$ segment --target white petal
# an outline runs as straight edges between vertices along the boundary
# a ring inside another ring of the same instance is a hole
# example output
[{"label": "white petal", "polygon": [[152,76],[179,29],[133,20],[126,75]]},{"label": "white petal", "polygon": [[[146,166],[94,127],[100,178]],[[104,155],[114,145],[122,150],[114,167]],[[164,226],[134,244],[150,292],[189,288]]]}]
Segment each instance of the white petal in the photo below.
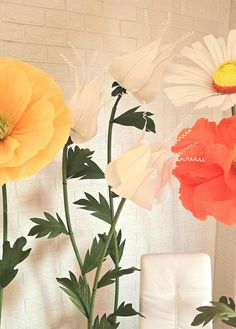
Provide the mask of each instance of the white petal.
[{"label": "white petal", "polygon": [[227,95],[227,96],[224,101],[222,105],[221,106],[221,110],[224,111],[225,111],[232,107],[236,103],[234,99],[231,96],[233,95]]},{"label": "white petal", "polygon": [[204,99],[200,102],[193,108],[198,109],[199,109],[207,107],[209,108],[213,107],[217,107],[223,104],[224,101],[227,96],[228,95],[223,95],[220,94],[216,95],[212,95]]},{"label": "white petal", "polygon": [[231,30],[228,35],[227,44],[227,58],[228,60],[232,59],[236,59],[236,30]]},{"label": "white petal", "polygon": [[193,46],[193,48],[186,47],[181,51],[182,55],[186,57],[202,68],[205,71],[209,74],[212,75],[213,72],[215,68],[212,62],[212,59],[209,54],[207,50],[200,42],[197,42],[191,46]]},{"label": "white petal", "polygon": [[216,38],[212,35],[207,35],[209,36],[204,37],[204,41],[207,48],[214,62],[215,66],[215,68],[219,66],[220,64],[224,62],[224,54],[220,44]]}]

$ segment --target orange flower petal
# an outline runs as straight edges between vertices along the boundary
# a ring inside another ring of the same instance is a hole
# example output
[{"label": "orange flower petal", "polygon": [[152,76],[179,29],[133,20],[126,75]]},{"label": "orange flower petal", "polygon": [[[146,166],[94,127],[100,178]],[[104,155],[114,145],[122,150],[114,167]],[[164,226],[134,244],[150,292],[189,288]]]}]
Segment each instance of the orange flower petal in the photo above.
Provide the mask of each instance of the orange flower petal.
[{"label": "orange flower petal", "polygon": [[51,140],[47,146],[43,149],[38,152],[35,156],[24,163],[20,166],[16,167],[9,167],[5,168],[5,172],[2,176],[0,170],[0,184],[5,176],[9,178],[7,180],[11,180],[21,179],[25,177],[33,175],[41,169],[50,163],[55,157],[57,153],[61,150],[62,146],[67,140],[69,136],[72,122],[71,117],[69,111],[66,111],[65,108],[63,113],[54,122],[54,134]]},{"label": "orange flower petal", "polygon": [[25,111],[26,107],[30,100],[32,92],[31,82],[24,72],[12,64],[13,65],[2,66],[0,60],[0,89],[1,93],[0,102],[0,115],[7,119],[13,124],[18,121],[24,111]]},{"label": "orange flower petal", "polygon": [[11,137],[15,138],[19,142],[19,146],[16,150],[14,156],[6,165],[8,167],[13,167],[18,166],[22,164],[27,161],[38,153],[38,151],[44,149],[48,144],[52,138],[54,131],[54,122],[55,113],[53,105],[48,101],[43,99],[38,102],[29,110],[24,113],[16,126],[12,132]]},{"label": "orange flower petal", "polygon": [[9,136],[0,142],[0,165],[2,165],[8,162],[14,155],[15,151],[19,146],[19,142],[15,139]]}]

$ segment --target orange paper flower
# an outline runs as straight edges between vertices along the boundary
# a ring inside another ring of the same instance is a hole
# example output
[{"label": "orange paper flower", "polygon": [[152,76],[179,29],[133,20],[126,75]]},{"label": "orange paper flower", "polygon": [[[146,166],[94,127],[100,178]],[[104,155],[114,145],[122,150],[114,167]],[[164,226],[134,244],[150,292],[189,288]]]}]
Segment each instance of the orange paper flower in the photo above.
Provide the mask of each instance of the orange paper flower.
[{"label": "orange paper flower", "polygon": [[205,220],[208,215],[215,217],[218,220],[228,225],[236,225],[236,116],[227,119],[223,119],[218,125],[203,118],[199,119],[191,129],[183,129],[178,138],[177,143],[172,147],[172,151],[179,154],[174,174],[180,182],[180,198],[185,208],[191,211],[195,217],[201,220]]},{"label": "orange paper flower", "polygon": [[44,167],[52,160],[67,140],[70,132],[71,124],[71,116],[64,103],[63,94],[53,79],[41,70],[29,64],[5,58],[0,58],[0,183],[1,185],[9,181],[14,181],[34,174]]}]

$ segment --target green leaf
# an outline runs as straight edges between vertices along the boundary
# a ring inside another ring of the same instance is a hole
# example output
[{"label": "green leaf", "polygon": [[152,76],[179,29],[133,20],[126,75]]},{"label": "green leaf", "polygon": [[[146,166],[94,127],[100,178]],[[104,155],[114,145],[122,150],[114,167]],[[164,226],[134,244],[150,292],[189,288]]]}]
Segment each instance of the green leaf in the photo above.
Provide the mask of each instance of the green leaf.
[{"label": "green leaf", "polygon": [[98,283],[98,288],[100,288],[114,283],[116,279],[125,275],[131,274],[135,272],[136,271],[140,271],[140,270],[134,267],[130,267],[132,268],[123,269],[119,268],[111,270],[110,270],[102,277]]},{"label": "green leaf", "polygon": [[45,236],[48,235],[48,239],[54,238],[60,235],[61,234],[69,235],[69,234],[63,221],[60,216],[56,213],[57,218],[53,217],[53,216],[46,212],[44,212],[44,215],[46,219],[38,218],[31,218],[30,220],[36,224],[30,231],[28,235],[31,236],[36,236],[36,238],[40,238]]},{"label": "green leaf", "polygon": [[126,89],[119,85],[119,83],[115,82],[113,82],[112,86],[114,89],[111,94],[112,97],[116,97],[116,96],[125,94],[127,93]]},{"label": "green leaf", "polygon": [[91,298],[91,294],[90,289],[88,285],[85,281],[82,276],[80,276],[78,282],[76,276],[71,272],[69,272],[70,278],[57,278],[57,281],[61,284],[60,288],[68,295],[71,301],[76,307],[78,309],[88,318],[89,318],[89,313]]},{"label": "green leaf", "polygon": [[226,296],[222,296],[221,298],[220,296],[219,302],[223,303],[227,305],[233,310],[235,310],[235,303],[233,299],[231,297],[227,298]]},{"label": "green leaf", "polygon": [[133,307],[132,308],[132,304],[128,303],[130,304],[125,304],[125,302],[123,302],[113,314],[115,316],[126,317],[139,315],[139,316],[143,317],[139,312],[135,311]]},{"label": "green leaf", "polygon": [[103,315],[103,316],[100,321],[98,316],[95,320],[92,328],[95,329],[114,329],[118,328],[119,324],[120,323],[116,323],[116,324],[111,322],[106,316],[107,315]]},{"label": "green leaf", "polygon": [[86,199],[81,199],[77,201],[74,202],[74,204],[79,205],[81,209],[87,210],[92,212],[91,215],[100,219],[108,223],[109,224],[111,224],[111,214],[110,207],[107,201],[104,196],[100,193],[99,194],[99,200],[96,200],[93,196],[88,193],[85,193]]},{"label": "green leaf", "polygon": [[197,309],[200,313],[194,319],[191,325],[194,326],[198,326],[202,324],[203,328],[206,325],[211,321],[218,322],[223,321],[221,322],[228,324],[226,325],[236,326],[236,319],[235,304],[231,297],[229,300],[224,296],[223,296],[219,299],[218,303],[213,301],[210,303],[214,306],[202,306],[197,308]]},{"label": "green leaf", "polygon": [[3,244],[3,249],[2,258],[0,261],[0,285],[3,289],[4,288],[14,279],[19,269],[15,269],[16,266],[27,258],[30,253],[31,249],[23,250],[24,246],[26,245],[27,241],[25,237],[19,237],[15,242],[13,246],[11,248],[9,241],[5,241]]},{"label": "green leaf", "polygon": [[[104,233],[97,238],[97,237],[95,237],[92,244],[91,249],[87,251],[85,257],[83,267],[83,274],[85,274],[91,271],[96,268],[99,264],[101,260],[102,255],[105,245],[105,241],[107,237],[105,233]],[[105,260],[104,258],[103,261]]]},{"label": "green leaf", "polygon": [[102,179],[104,178],[104,174],[102,170],[100,168],[95,162],[91,160],[94,151],[90,151],[87,147],[86,149],[80,148],[76,145],[73,149],[71,146],[68,150],[67,159],[67,179],[77,178],[82,179]]},{"label": "green leaf", "polygon": [[82,179],[104,179],[105,177],[104,173],[101,169],[96,163],[91,160],[88,160],[86,169],[80,172],[81,177],[79,178]]},{"label": "green leaf", "polygon": [[130,126],[135,127],[141,130],[143,130],[146,125],[146,131],[155,133],[156,131],[154,121],[149,117],[153,116],[153,113],[149,112],[140,111],[136,111],[141,107],[139,106],[136,107],[122,114],[114,120],[114,122],[123,126]]},{"label": "green leaf", "polygon": [[[121,229],[118,234],[118,235],[116,234],[117,243],[118,247],[118,252],[119,257],[118,259],[120,263],[121,258],[122,258],[126,241],[124,239],[122,242],[122,234]],[[113,261],[114,264],[116,264],[116,259],[115,248],[114,239],[112,239],[109,245],[108,252],[109,255]]]}]

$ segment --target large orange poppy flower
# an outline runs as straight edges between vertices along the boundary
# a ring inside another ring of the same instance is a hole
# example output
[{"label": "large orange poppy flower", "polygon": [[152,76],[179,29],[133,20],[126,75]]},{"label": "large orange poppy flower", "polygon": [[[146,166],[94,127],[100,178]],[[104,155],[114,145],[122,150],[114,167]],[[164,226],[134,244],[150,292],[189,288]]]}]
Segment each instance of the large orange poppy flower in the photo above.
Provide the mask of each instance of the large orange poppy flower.
[{"label": "large orange poppy flower", "polygon": [[41,70],[29,64],[6,58],[0,58],[0,183],[1,185],[9,181],[14,181],[34,174],[47,165],[54,158],[68,138],[71,126],[71,116],[64,103],[64,98],[62,92],[53,79]]},{"label": "large orange poppy flower", "polygon": [[199,119],[191,129],[185,129],[179,134],[177,143],[172,147],[172,151],[178,154],[178,158],[174,172],[180,183],[180,198],[185,208],[191,211],[195,217],[201,220],[205,220],[208,215],[215,217],[218,220],[228,225],[236,225],[236,116],[227,119],[223,119],[218,125],[203,118]]}]

